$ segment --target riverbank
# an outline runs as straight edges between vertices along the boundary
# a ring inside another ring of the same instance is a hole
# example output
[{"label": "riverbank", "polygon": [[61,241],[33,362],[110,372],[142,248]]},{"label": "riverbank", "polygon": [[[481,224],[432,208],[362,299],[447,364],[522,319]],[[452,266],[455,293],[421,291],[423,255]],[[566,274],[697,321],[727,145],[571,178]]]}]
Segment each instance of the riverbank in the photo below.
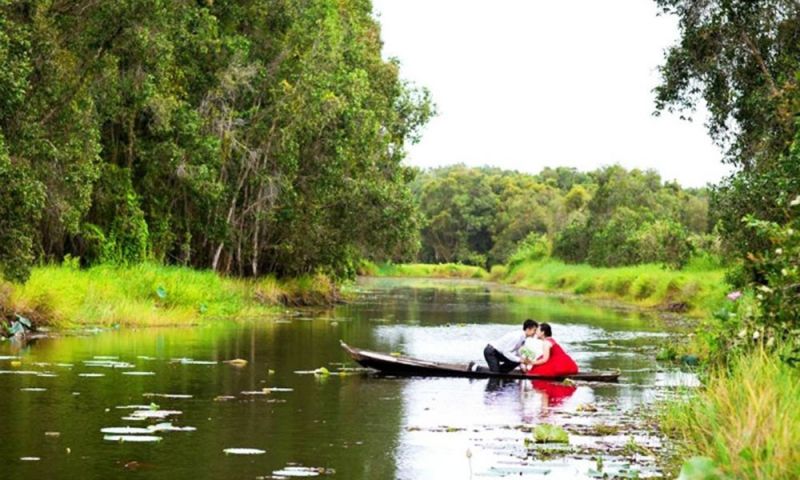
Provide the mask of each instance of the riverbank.
[{"label": "riverbank", "polygon": [[711,372],[701,390],[684,399],[671,402],[662,412],[661,425],[666,434],[676,442],[678,458],[691,458],[682,468],[696,472],[696,478],[800,479],[800,451],[796,448],[800,441],[800,373],[773,355],[756,350],[734,360],[727,366]]},{"label": "riverbank", "polygon": [[310,276],[287,280],[278,280],[272,277],[245,279],[223,277],[212,271],[201,271],[185,267],[165,266],[145,263],[131,266],[103,265],[82,270],[70,265],[35,267],[28,281],[22,284],[0,281],[0,316],[10,320],[17,314],[29,319],[36,325],[61,329],[83,326],[171,326],[196,324],[208,319],[222,317],[252,317],[274,313],[285,306],[330,305],[340,300],[338,287],[325,276]]},{"label": "riverbank", "polygon": [[723,303],[729,288],[725,281],[725,269],[689,263],[683,270],[668,270],[659,265],[642,265],[612,268],[600,268],[582,264],[567,264],[551,258],[539,261],[525,261],[511,268],[496,266],[489,273],[479,267],[453,264],[433,265],[418,264],[400,265],[365,265],[361,273],[372,276],[424,277],[445,278],[475,278],[493,281],[525,289],[574,295],[599,300],[607,300],[641,308],[679,313],[696,318],[707,317]]},{"label": "riverbank", "polygon": [[489,273],[484,269],[480,267],[452,263],[438,264],[378,264],[371,262],[363,262],[359,270],[359,274],[364,276],[385,277],[405,277],[438,278],[477,279],[481,279],[485,280],[489,278]]}]

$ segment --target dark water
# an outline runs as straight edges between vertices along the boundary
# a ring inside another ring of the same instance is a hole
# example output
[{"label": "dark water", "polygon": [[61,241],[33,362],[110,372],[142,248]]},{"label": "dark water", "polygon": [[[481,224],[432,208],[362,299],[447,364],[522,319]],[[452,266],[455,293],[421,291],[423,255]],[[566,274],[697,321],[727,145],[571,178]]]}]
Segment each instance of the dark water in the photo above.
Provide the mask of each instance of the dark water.
[{"label": "dark water", "polygon": [[[109,331],[83,336],[42,340],[21,350],[6,340],[0,346],[0,479],[47,478],[247,479],[280,477],[288,466],[328,468],[329,478],[350,479],[502,478],[588,478],[602,455],[604,472],[658,475],[656,460],[662,442],[641,415],[642,409],[669,391],[671,386],[695,382],[693,376],[659,368],[654,359],[658,346],[671,340],[668,327],[653,317],[605,310],[579,302],[535,295],[474,282],[381,279],[360,281],[354,302],[327,312],[291,312],[284,317],[235,322],[222,320],[198,328]],[[347,359],[339,347],[339,338],[355,346],[447,361],[480,360],[486,341],[515,328],[527,317],[554,323],[554,335],[584,370],[620,369],[623,375],[619,384],[582,384],[574,387],[531,381],[496,384],[487,380],[382,378],[367,374],[319,376],[297,373],[324,367],[335,373]],[[156,443],[121,443],[104,439],[101,427],[143,427],[165,421],[196,431],[153,433],[163,439]],[[539,422],[564,426],[570,434],[570,445],[525,448],[526,431]],[[151,404],[154,408],[181,411],[165,420],[122,420],[134,411],[116,407]],[[252,448],[266,451],[260,456],[225,455],[226,448]],[[96,367],[91,360],[126,362],[131,368]],[[258,395],[242,394],[275,387],[290,389]],[[146,394],[183,394],[192,398],[153,397]],[[180,358],[217,363],[209,365],[181,363]],[[233,359],[247,359],[246,367],[221,362]],[[595,425],[610,426],[613,431],[594,432]],[[133,372],[153,372],[149,375],[129,375]]]}]

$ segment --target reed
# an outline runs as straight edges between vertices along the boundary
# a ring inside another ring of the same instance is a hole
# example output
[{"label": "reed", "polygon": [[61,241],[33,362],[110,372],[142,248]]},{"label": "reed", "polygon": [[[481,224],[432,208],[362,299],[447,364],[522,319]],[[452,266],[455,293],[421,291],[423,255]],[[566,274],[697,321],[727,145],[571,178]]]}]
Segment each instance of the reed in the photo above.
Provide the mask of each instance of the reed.
[{"label": "reed", "polygon": [[676,439],[683,457],[698,456],[710,458],[716,467],[731,478],[754,479],[800,479],[800,403],[800,373],[779,360],[776,356],[757,351],[742,356],[732,361],[727,368],[713,371],[703,389],[682,399],[671,402],[664,408],[661,423],[666,433]]}]

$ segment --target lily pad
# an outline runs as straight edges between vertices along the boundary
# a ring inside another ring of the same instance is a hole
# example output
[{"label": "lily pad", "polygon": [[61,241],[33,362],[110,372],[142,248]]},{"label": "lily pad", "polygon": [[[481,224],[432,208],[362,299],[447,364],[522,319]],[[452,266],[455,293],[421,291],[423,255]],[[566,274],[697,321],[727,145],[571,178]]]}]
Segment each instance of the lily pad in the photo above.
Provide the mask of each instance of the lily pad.
[{"label": "lily pad", "polygon": [[228,455],[258,455],[266,453],[266,451],[258,449],[250,448],[228,448],[223,450],[224,453]]},{"label": "lily pad", "polygon": [[102,428],[100,432],[106,434],[123,435],[127,435],[148,434],[153,432],[147,428],[133,427],[109,427],[107,428]]},{"label": "lily pad", "polygon": [[187,394],[171,394],[149,393],[144,393],[143,396],[149,398],[156,397],[160,398],[177,399],[189,399],[193,398],[193,395]]},{"label": "lily pad", "polygon": [[170,361],[173,363],[179,363],[185,365],[216,365],[219,363],[216,361],[196,360],[189,358],[177,358]]},{"label": "lily pad", "polygon": [[322,468],[307,467],[299,466],[288,466],[280,470],[274,471],[271,474],[275,477],[315,477],[327,472]]},{"label": "lily pad", "polygon": [[159,436],[145,435],[104,435],[104,440],[108,441],[124,443],[149,443],[158,442],[162,440],[163,438]]},{"label": "lily pad", "polygon": [[165,422],[154,425],[148,426],[146,430],[153,432],[185,432],[196,431],[196,428],[191,426],[181,427],[175,426],[169,422]]},{"label": "lily pad", "polygon": [[127,372],[122,372],[123,375],[134,376],[155,376],[156,374],[155,372],[145,371],[125,371]]},{"label": "lily pad", "polygon": [[40,457],[21,457],[20,460],[23,461],[29,462],[36,461],[40,461]]},{"label": "lily pad", "polygon": [[129,417],[134,417],[156,419],[162,419],[166,418],[170,416],[181,415],[182,413],[181,411],[173,410],[137,410],[132,413]]},{"label": "lily pad", "polygon": [[31,392],[44,392],[48,390],[46,388],[36,387],[26,387],[24,388],[20,388],[20,391]]},{"label": "lily pad", "polygon": [[77,375],[80,377],[89,378],[94,378],[103,377],[106,375],[102,373],[81,373]]},{"label": "lily pad", "polygon": [[533,438],[535,443],[569,443],[568,433],[562,428],[555,425],[547,424],[538,424],[533,431]]}]

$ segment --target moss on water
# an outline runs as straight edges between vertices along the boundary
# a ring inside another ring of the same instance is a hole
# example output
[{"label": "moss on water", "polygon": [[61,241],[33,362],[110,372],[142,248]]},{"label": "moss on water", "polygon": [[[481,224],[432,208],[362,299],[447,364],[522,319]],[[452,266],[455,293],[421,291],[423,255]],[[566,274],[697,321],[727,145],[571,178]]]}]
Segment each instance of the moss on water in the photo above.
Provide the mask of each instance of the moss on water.
[{"label": "moss on water", "polygon": [[30,317],[38,324],[62,328],[85,325],[110,326],[157,326],[197,324],[207,319],[222,317],[250,317],[276,312],[282,305],[321,305],[335,303],[339,298],[338,288],[327,278],[320,275],[287,280],[278,280],[272,277],[257,279],[242,279],[223,277],[212,271],[202,271],[184,267],[166,266],[145,263],[131,266],[101,265],[84,270],[68,266],[47,266],[35,268],[29,280],[23,284],[4,282],[0,286],[0,313],[7,316],[17,313]]}]

